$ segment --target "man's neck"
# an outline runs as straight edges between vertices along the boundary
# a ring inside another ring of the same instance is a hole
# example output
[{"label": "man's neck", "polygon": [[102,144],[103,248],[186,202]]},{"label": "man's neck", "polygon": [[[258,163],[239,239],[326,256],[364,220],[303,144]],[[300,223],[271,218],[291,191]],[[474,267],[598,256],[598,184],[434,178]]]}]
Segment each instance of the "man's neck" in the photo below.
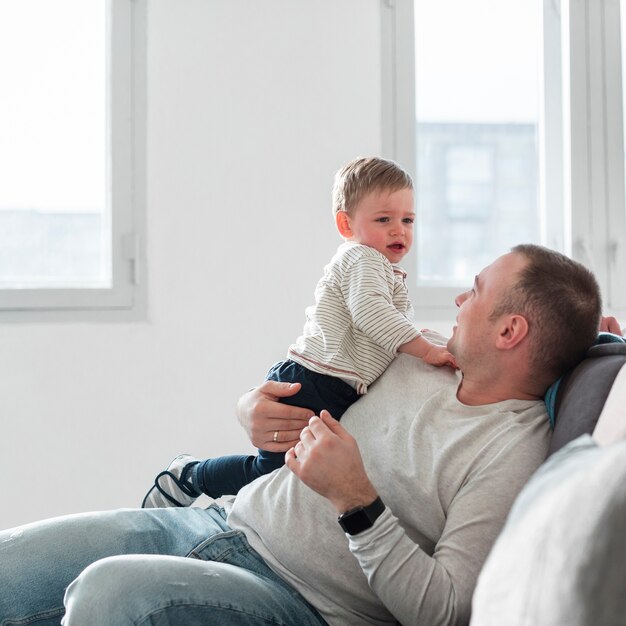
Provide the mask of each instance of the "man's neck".
[{"label": "man's neck", "polygon": [[524,400],[540,400],[542,397],[523,388],[518,382],[514,383],[507,379],[491,377],[484,379],[481,377],[475,377],[464,375],[457,391],[457,398],[461,403],[472,406],[491,404],[507,400],[517,399]]}]

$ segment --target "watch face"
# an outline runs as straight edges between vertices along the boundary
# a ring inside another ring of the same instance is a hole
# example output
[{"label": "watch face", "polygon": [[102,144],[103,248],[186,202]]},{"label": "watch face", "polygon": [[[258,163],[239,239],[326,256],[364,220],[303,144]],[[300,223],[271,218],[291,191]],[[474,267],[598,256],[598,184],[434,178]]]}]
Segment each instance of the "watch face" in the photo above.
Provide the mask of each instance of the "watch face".
[{"label": "watch face", "polygon": [[373,525],[374,521],[370,519],[363,508],[360,508],[345,514],[339,518],[340,525],[341,525],[345,532],[351,535],[355,535],[369,528]]},{"label": "watch face", "polygon": [[338,521],[345,532],[351,535],[355,535],[372,527],[377,518],[384,512],[385,506],[379,496],[373,503],[365,507],[358,507],[339,516]]}]

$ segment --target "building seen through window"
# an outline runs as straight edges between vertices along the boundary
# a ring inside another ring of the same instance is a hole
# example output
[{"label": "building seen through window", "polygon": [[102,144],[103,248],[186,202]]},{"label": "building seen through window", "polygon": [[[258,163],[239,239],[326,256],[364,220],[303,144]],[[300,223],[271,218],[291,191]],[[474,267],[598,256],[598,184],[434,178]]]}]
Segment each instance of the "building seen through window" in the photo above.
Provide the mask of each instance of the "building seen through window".
[{"label": "building seen through window", "polygon": [[[546,217],[542,212],[542,178],[540,174],[540,138],[545,129],[542,93],[543,25],[541,0],[440,0],[435,3],[428,0],[414,0],[415,91],[416,221],[416,278],[418,287],[456,288],[471,284],[476,273],[496,257],[520,242],[544,243]],[[548,210],[563,214],[563,207],[552,203]],[[430,301],[433,296],[421,294],[421,300]]]},{"label": "building seen through window", "polygon": [[461,284],[473,275],[476,266],[485,266],[502,251],[522,241],[539,241],[537,154],[536,128],[534,124],[484,123],[424,123],[417,124],[417,163],[416,196],[419,209],[416,234],[419,248],[418,281],[435,281],[439,284]]}]

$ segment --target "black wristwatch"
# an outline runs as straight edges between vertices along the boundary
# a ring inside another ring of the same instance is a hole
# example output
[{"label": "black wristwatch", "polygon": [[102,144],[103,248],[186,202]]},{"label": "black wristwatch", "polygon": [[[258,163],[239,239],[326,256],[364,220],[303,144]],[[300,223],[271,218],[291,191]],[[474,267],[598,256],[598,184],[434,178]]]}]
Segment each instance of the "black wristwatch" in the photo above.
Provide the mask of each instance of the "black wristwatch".
[{"label": "black wristwatch", "polygon": [[383,513],[386,507],[379,496],[372,503],[366,506],[362,506],[356,507],[342,514],[338,517],[338,521],[344,531],[350,535],[356,535],[372,527],[377,518]]}]

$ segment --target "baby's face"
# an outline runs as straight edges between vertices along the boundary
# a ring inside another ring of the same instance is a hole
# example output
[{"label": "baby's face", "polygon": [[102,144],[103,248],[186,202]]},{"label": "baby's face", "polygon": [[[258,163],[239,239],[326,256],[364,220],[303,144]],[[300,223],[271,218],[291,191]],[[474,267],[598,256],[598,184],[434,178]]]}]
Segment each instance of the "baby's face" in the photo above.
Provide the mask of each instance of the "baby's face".
[{"label": "baby's face", "polygon": [[405,188],[397,191],[390,191],[386,190],[374,191],[364,196],[352,211],[348,219],[352,235],[349,240],[372,247],[382,254],[393,264],[400,262],[410,249],[413,241],[413,226],[415,218],[414,205],[414,197],[412,189]]}]

